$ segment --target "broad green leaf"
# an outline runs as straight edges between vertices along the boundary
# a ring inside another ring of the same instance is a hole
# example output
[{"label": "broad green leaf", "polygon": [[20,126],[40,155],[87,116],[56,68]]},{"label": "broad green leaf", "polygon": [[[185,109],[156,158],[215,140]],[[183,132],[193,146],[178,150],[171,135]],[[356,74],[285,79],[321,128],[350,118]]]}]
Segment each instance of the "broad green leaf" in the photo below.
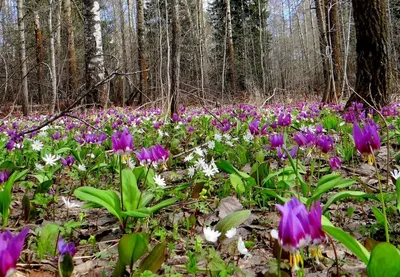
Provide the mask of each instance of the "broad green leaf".
[{"label": "broad green leaf", "polygon": [[115,192],[111,190],[102,190],[91,187],[81,187],[74,190],[74,195],[81,200],[84,201],[92,202],[105,208],[112,214],[117,217],[120,222],[122,222],[121,205],[119,196]]},{"label": "broad green leaf", "polygon": [[148,208],[139,208],[141,209],[132,210],[121,213],[125,216],[127,216],[137,218],[145,218],[151,215],[151,213]]},{"label": "broad green leaf", "polygon": [[141,262],[137,271],[139,273],[143,272],[147,270],[152,271],[150,272],[156,273],[161,267],[165,259],[166,242],[165,241],[156,245],[149,254],[149,255],[144,258]]},{"label": "broad green leaf", "polygon": [[237,193],[241,194],[245,192],[245,189],[244,184],[241,178],[237,174],[233,173],[231,174],[230,175],[230,181],[233,187]]},{"label": "broad green leaf", "polygon": [[11,191],[4,189],[6,190],[0,191],[0,213],[2,216],[2,225],[5,226],[8,224],[8,220],[10,212],[10,210],[9,208],[12,201],[12,198]]},{"label": "broad green leaf", "polygon": [[385,223],[385,219],[383,214],[377,207],[373,206],[371,208],[374,215],[377,221],[377,223],[383,226]]},{"label": "broad green leaf", "polygon": [[147,236],[143,233],[132,233],[123,235],[118,245],[119,260],[123,266],[131,266],[145,254],[148,250],[148,241]]},{"label": "broad green leaf", "polygon": [[154,213],[163,208],[171,205],[175,203],[178,200],[175,198],[172,198],[164,200],[157,204],[153,206],[148,208],[148,210],[152,213]]},{"label": "broad green leaf", "polygon": [[320,179],[320,180],[317,185],[317,187],[310,198],[307,203],[307,207],[308,206],[310,205],[312,201],[319,199],[320,196],[324,193],[334,188],[343,188],[351,185],[351,184],[355,183],[355,180],[346,180],[340,177],[340,175],[336,174],[329,174]]},{"label": "broad green leaf", "polygon": [[53,223],[47,223],[43,228],[40,233],[40,235],[37,244],[39,257],[42,259],[48,254],[52,256],[55,256],[55,250],[57,242],[58,235],[59,229],[57,224]]},{"label": "broad green leaf", "polygon": [[295,172],[296,176],[299,181],[301,185],[303,196],[307,197],[309,192],[309,187],[307,183],[306,184],[303,178],[300,174],[299,170],[294,160],[291,156],[288,150],[284,148],[284,152],[285,151],[290,163],[292,167]]},{"label": "broad green leaf", "polygon": [[237,169],[229,162],[221,159],[216,161],[216,166],[217,164],[218,169],[230,174],[235,173],[239,175],[241,177],[245,179],[251,178],[250,177],[247,173],[243,172],[242,172]]},{"label": "broad green leaf", "polygon": [[234,212],[220,220],[215,227],[216,230],[220,231],[222,236],[225,236],[226,232],[231,229],[241,224],[250,216],[251,212],[250,210],[240,210],[242,211],[238,211]]},{"label": "broad green leaf", "polygon": [[367,249],[348,233],[339,228],[332,226],[324,225],[324,221],[323,223],[323,229],[330,235],[341,243],[356,256],[363,262],[367,265],[369,260],[370,255]]},{"label": "broad green leaf", "polygon": [[367,271],[368,277],[379,277],[383,276],[388,277],[400,277],[400,256],[399,252],[396,247],[389,243],[384,242],[376,245],[372,251],[370,259],[367,267]]},{"label": "broad green leaf", "polygon": [[374,195],[366,193],[359,191],[343,191],[335,194],[331,197],[328,200],[325,204],[323,208],[323,212],[326,212],[330,205],[344,198],[350,198],[348,197],[355,198],[366,198],[373,199],[377,201],[379,201],[379,199]]},{"label": "broad green leaf", "polygon": [[71,148],[67,147],[62,147],[64,148],[61,148],[55,151],[55,154],[60,154],[71,151]]},{"label": "broad green leaf", "polygon": [[124,208],[128,211],[137,210],[140,199],[141,194],[139,189],[138,189],[136,177],[130,169],[123,169],[122,172],[122,184],[123,194]]},{"label": "broad green leaf", "polygon": [[59,272],[61,277],[69,277],[71,276],[73,271],[74,265],[71,255],[68,253],[65,255],[64,255],[62,259],[60,257],[58,266],[59,268]]},{"label": "broad green leaf", "polygon": [[400,211],[400,179],[399,177],[396,181],[396,196],[397,206],[397,210]]}]

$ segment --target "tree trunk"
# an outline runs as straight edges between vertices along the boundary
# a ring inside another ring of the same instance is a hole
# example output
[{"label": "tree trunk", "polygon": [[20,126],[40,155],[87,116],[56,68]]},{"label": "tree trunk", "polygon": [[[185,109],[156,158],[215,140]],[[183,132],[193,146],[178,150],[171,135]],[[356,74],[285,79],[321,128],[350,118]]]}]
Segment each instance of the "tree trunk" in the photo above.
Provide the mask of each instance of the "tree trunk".
[{"label": "tree trunk", "polygon": [[49,4],[48,25],[49,31],[50,53],[50,71],[52,93],[50,107],[50,114],[52,114],[55,112],[55,108],[57,99],[57,77],[56,70],[55,49],[55,45],[53,29],[52,17],[53,15],[52,11],[52,7],[53,1],[49,0]]},{"label": "tree trunk", "polygon": [[[122,64],[124,72],[128,72],[128,63],[125,34],[125,19],[123,5],[123,0],[119,0],[120,18],[120,25],[121,31],[120,29],[121,34],[122,54]],[[126,80],[125,76],[121,76],[121,88],[119,92],[118,91],[120,103],[121,106],[124,106],[125,102],[125,96]]]},{"label": "tree trunk", "polygon": [[172,38],[171,61],[172,59],[171,68],[171,116],[178,111],[179,90],[180,72],[180,59],[181,51],[180,53],[181,39],[181,31],[179,15],[179,0],[172,0]]},{"label": "tree trunk", "polygon": [[44,88],[42,84],[41,80],[44,80],[44,50],[43,39],[41,30],[40,25],[40,19],[39,14],[37,10],[36,9],[33,13],[34,17],[34,26],[36,42],[36,52],[37,72],[37,76],[38,82],[37,86],[38,98],[40,104],[44,104]]},{"label": "tree trunk", "polygon": [[319,42],[320,54],[322,61],[323,74],[325,85],[325,90],[324,94],[325,96],[327,90],[329,90],[329,84],[330,80],[329,75],[329,67],[326,54],[326,50],[328,42],[327,41],[326,31],[325,18],[323,11],[323,6],[322,4],[324,0],[315,0],[316,12],[317,22],[319,37]]},{"label": "tree trunk", "polygon": [[27,75],[26,55],[25,26],[24,21],[23,0],[17,0],[18,18],[19,35],[20,51],[20,62],[22,93],[22,107],[23,115],[26,116],[29,114],[29,101]]},{"label": "tree trunk", "polygon": [[[94,85],[104,79],[105,75],[104,58],[103,51],[102,38],[100,16],[100,8],[98,0],[84,0],[85,10],[85,62],[86,88],[87,90],[92,89]],[[106,85],[99,86],[92,95],[88,97],[87,102],[98,103],[104,108],[108,105],[108,90]]]},{"label": "tree trunk", "polygon": [[236,65],[234,49],[233,40],[232,22],[231,13],[230,0],[225,0],[226,7],[227,21],[226,19],[228,38],[228,53],[230,76],[231,85],[231,89],[233,93],[236,93],[237,81]]},{"label": "tree trunk", "polygon": [[357,59],[357,74],[355,91],[364,98],[362,99],[354,92],[345,106],[349,106],[351,102],[357,101],[364,102],[363,99],[378,109],[389,103],[390,75],[390,61],[388,53],[388,31],[387,8],[387,4],[386,0],[352,0],[357,43],[356,45]]},{"label": "tree trunk", "polygon": [[138,64],[140,73],[139,86],[140,94],[139,101],[139,105],[143,104],[143,94],[146,93],[148,77],[145,50],[145,42],[144,11],[144,0],[137,0],[137,25],[138,47]]},{"label": "tree trunk", "polygon": [[77,70],[76,55],[74,39],[74,34],[71,13],[71,0],[64,0],[64,11],[67,28],[68,53],[68,76],[69,74],[68,83],[68,91],[71,92],[75,93],[75,92],[78,87]]}]

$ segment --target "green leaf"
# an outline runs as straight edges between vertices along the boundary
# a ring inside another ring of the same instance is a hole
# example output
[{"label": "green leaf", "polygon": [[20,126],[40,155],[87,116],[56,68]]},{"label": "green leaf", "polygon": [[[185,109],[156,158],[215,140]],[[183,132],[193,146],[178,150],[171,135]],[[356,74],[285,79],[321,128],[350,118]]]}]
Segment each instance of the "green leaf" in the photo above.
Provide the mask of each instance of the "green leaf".
[{"label": "green leaf", "polygon": [[399,212],[400,210],[400,179],[399,177],[396,181],[396,194],[397,208]]},{"label": "green leaf", "polygon": [[112,214],[117,217],[120,222],[122,222],[121,206],[120,199],[114,191],[110,190],[102,190],[90,187],[81,187],[74,190],[74,195],[81,200],[84,201],[92,202],[105,208]]},{"label": "green leaf", "polygon": [[377,223],[383,226],[385,222],[385,219],[383,214],[377,207],[373,206],[371,208],[374,215],[377,221]]},{"label": "green leaf", "polygon": [[237,174],[233,173],[231,174],[230,175],[230,181],[232,185],[236,192],[241,194],[245,192],[245,187],[243,182],[241,178]]},{"label": "green leaf", "polygon": [[344,198],[350,198],[348,197],[355,198],[366,198],[373,199],[377,201],[379,201],[379,199],[374,195],[366,193],[359,191],[343,191],[335,194],[330,198],[328,200],[325,204],[323,208],[323,212],[326,212],[330,205]]},{"label": "green leaf", "polygon": [[171,199],[167,199],[153,206],[148,208],[151,213],[154,213],[163,208],[171,205],[175,203],[178,200],[175,198],[169,198]]},{"label": "green leaf", "polygon": [[165,241],[156,245],[149,254],[149,255],[144,258],[141,262],[138,269],[138,273],[144,272],[144,271],[148,270],[154,273],[156,273],[161,267],[165,259],[166,243]]},{"label": "green leaf", "polygon": [[245,179],[247,179],[251,177],[246,173],[242,172],[237,169],[229,162],[221,159],[216,161],[216,166],[217,164],[218,169],[230,174],[235,173],[239,175],[241,177]]},{"label": "green leaf", "polygon": [[129,169],[123,169],[122,172],[122,184],[123,194],[124,206],[127,211],[136,210],[138,207],[140,199],[140,191],[137,185],[137,181],[135,176],[131,170]]},{"label": "green leaf", "polygon": [[132,233],[123,235],[118,245],[119,260],[123,266],[131,266],[145,254],[148,250],[148,241],[147,236],[143,233]]},{"label": "green leaf", "polygon": [[397,249],[392,244],[385,242],[376,245],[372,251],[370,259],[367,267],[367,271],[368,277],[379,277],[383,276],[388,277],[396,277],[400,276],[400,255]]},{"label": "green leaf", "polygon": [[327,233],[340,242],[349,250],[363,262],[367,265],[369,260],[370,255],[367,249],[348,233],[339,228],[332,226],[327,225],[323,221],[323,228]]},{"label": "green leaf", "polygon": [[66,152],[70,152],[71,150],[72,149],[68,147],[65,147],[61,148],[55,151],[55,154],[61,154]]},{"label": "green leaf", "polygon": [[59,229],[57,224],[53,223],[47,223],[43,228],[40,233],[39,239],[38,239],[37,243],[38,251],[40,259],[42,259],[48,254],[52,256],[55,256],[55,250],[57,242],[58,235]]},{"label": "green leaf", "polygon": [[67,254],[63,256],[63,258],[59,260],[59,266],[58,264],[60,275],[62,277],[69,277],[71,276],[73,271],[74,265],[71,255],[68,252]]},{"label": "green leaf", "polygon": [[312,201],[319,199],[320,196],[324,193],[336,187],[337,188],[343,188],[349,186],[354,183],[355,183],[355,180],[346,180],[342,178],[339,174],[330,174],[321,178],[318,183],[317,186],[309,200],[307,202],[307,206],[309,206],[310,205]]},{"label": "green leaf", "polygon": [[226,232],[231,229],[241,224],[250,216],[251,212],[250,210],[241,210],[243,211],[238,211],[234,212],[220,220],[218,223],[215,227],[216,230],[220,231],[222,236],[225,236]]},{"label": "green leaf", "polygon": [[151,215],[151,213],[148,208],[146,208],[144,207],[139,209],[127,211],[122,213],[125,217],[126,216],[137,218],[145,218]]},{"label": "green leaf", "polygon": [[2,225],[5,226],[8,224],[8,220],[10,212],[10,210],[9,208],[12,201],[12,196],[11,191],[5,189],[2,191],[0,191],[0,213],[2,216]]}]

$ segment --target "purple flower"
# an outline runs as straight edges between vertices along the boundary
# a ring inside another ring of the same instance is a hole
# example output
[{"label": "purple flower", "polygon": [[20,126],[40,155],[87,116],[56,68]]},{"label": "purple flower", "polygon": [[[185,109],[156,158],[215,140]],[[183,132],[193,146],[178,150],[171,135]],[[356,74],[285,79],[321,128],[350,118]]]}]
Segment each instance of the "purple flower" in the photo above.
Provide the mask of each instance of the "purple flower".
[{"label": "purple flower", "polygon": [[8,141],[5,146],[7,150],[11,151],[14,150],[15,146],[15,144],[14,139],[13,141],[12,139]]},{"label": "purple flower", "polygon": [[260,121],[256,120],[255,120],[249,123],[249,130],[251,134],[255,136],[258,135],[259,135],[259,129]]},{"label": "purple flower", "polygon": [[136,156],[139,161],[141,165],[150,165],[152,163],[153,159],[152,153],[149,149],[145,148],[141,148],[143,149],[139,152],[136,152]]},{"label": "purple flower", "polygon": [[[287,149],[286,146],[283,145],[282,147],[278,147],[276,148],[278,157],[282,160],[286,160],[288,157],[285,150]],[[299,147],[295,146],[289,151],[290,156],[293,158],[296,156],[298,148]]]},{"label": "purple flower", "polygon": [[332,157],[330,157],[328,161],[329,161],[329,166],[330,164],[331,169],[339,169],[341,166],[341,162],[339,158],[340,157],[334,156]]},{"label": "purple flower", "polygon": [[284,143],[284,135],[282,134],[272,134],[270,137],[271,148],[275,149],[276,148],[282,146]]},{"label": "purple flower", "polygon": [[326,135],[321,135],[317,140],[317,144],[319,148],[320,148],[323,153],[327,153],[332,149],[334,141],[333,140],[330,136]]},{"label": "purple flower", "polygon": [[293,252],[297,252],[301,248],[305,247],[309,242],[311,238],[310,233],[310,223],[308,217],[308,213],[305,205],[301,203],[295,196],[293,199],[284,204],[284,206],[278,204],[276,207],[282,214],[279,226],[278,232],[280,244],[286,251]]},{"label": "purple flower", "polygon": [[123,132],[118,132],[113,135],[111,139],[112,141],[112,147],[114,152],[118,155],[124,155],[129,153],[133,151],[133,138],[131,134],[129,132],[127,128],[125,128]]},{"label": "purple flower", "polygon": [[24,228],[18,235],[14,236],[8,231],[4,232],[0,234],[0,277],[10,276],[11,273],[15,270],[17,262],[21,253],[24,244],[25,238],[29,231],[29,228]]},{"label": "purple flower", "polygon": [[371,124],[372,123],[365,123],[363,131],[357,123],[353,123],[353,136],[355,144],[355,146],[360,153],[363,154],[372,154],[372,151],[380,149],[380,139],[377,131],[377,127],[376,126]]},{"label": "purple flower", "polygon": [[8,179],[10,175],[10,171],[7,169],[5,169],[1,171],[0,174],[0,184],[7,182]]},{"label": "purple flower", "polygon": [[280,126],[289,126],[291,123],[291,118],[290,114],[285,115],[282,113],[278,116],[278,120],[277,124]]},{"label": "purple flower", "polygon": [[157,163],[161,162],[164,163],[168,160],[169,156],[168,150],[167,152],[160,144],[156,144],[158,145],[152,147],[151,150],[152,155],[153,159],[153,162]]},{"label": "purple flower", "polygon": [[58,243],[58,251],[61,258],[67,254],[71,255],[72,258],[76,253],[76,250],[74,242],[73,244],[72,242],[67,244],[62,238],[59,238]]},{"label": "purple flower", "polygon": [[75,159],[71,156],[69,156],[65,159],[66,158],[61,158],[61,163],[62,161],[63,166],[68,167],[66,166],[71,167],[74,163]]},{"label": "purple flower", "polygon": [[308,218],[309,218],[310,233],[311,241],[312,244],[317,245],[321,243],[325,242],[326,238],[325,234],[322,228],[322,222],[321,224],[322,214],[322,208],[319,201],[312,203]]},{"label": "purple flower", "polygon": [[53,138],[51,139],[57,140],[61,138],[61,134],[58,132],[57,132],[49,137]]}]

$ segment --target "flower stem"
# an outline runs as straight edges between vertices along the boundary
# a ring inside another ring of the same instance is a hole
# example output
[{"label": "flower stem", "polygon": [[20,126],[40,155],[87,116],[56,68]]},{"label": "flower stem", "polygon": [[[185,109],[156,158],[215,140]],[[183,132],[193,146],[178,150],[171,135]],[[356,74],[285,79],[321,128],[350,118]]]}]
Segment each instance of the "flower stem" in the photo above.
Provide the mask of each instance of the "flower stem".
[{"label": "flower stem", "polygon": [[120,173],[119,171],[120,179],[120,188],[121,204],[121,210],[124,211],[124,207],[123,192],[122,175],[122,157],[123,156],[119,155],[119,165]]},{"label": "flower stem", "polygon": [[384,226],[385,232],[386,242],[390,242],[388,223],[386,211],[386,207],[383,193],[383,189],[382,185],[378,171],[378,169],[375,157],[374,152],[371,146],[370,145],[370,150],[372,154],[375,168],[376,172],[376,176],[377,176],[380,193],[380,197],[382,208],[384,219]]}]

